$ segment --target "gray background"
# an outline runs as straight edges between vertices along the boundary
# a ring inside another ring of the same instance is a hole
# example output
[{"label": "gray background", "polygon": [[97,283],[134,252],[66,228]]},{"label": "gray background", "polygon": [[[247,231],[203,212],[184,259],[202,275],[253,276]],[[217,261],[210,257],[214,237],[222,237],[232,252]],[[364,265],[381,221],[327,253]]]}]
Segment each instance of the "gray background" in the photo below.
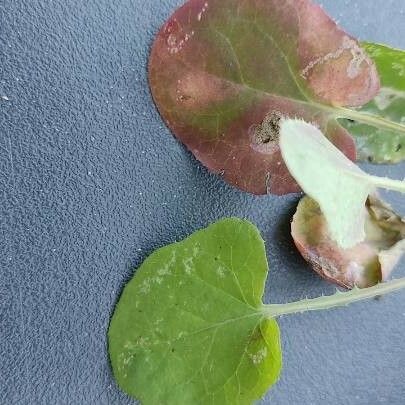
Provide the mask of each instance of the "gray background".
[{"label": "gray background", "polygon": [[[290,219],[298,199],[297,195],[282,197],[256,197],[245,194],[223,183],[219,177],[209,174],[172,136],[161,120],[152,102],[147,84],[146,69],[149,47],[158,28],[181,1],[177,0],[0,0],[0,97],[0,122],[0,400],[2,404],[125,404],[133,402],[118,390],[111,376],[106,349],[106,333],[110,316],[123,285],[146,256],[156,248],[177,240],[221,217],[233,215],[247,218],[258,224],[266,241],[271,270],[265,301],[281,302],[333,292],[333,288],[310,272],[294,248],[288,231]],[[401,405],[405,403],[405,294],[395,294],[381,300],[358,304],[346,309],[281,318],[285,362],[281,380],[263,399],[263,404],[285,405],[334,404],[368,405],[381,404]],[[363,39],[378,41],[405,48],[404,0],[345,1],[323,0],[325,7],[347,30]],[[365,167],[371,172],[404,178],[405,164],[392,167]],[[401,197],[389,195],[401,207]]]}]

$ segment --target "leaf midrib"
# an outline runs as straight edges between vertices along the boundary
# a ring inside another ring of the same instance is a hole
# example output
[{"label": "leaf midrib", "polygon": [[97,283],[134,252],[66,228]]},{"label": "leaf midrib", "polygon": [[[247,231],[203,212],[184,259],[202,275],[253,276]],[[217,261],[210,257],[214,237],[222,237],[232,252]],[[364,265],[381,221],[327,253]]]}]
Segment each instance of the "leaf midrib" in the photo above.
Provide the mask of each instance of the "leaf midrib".
[{"label": "leaf midrib", "polygon": [[[212,329],[216,329],[242,320],[252,318],[256,316],[262,318],[263,318],[263,314],[262,310],[257,309],[257,311],[253,313],[234,318],[232,318],[219,322],[214,323],[208,326],[197,330],[187,334],[184,334],[171,340],[164,340],[156,341],[152,343],[143,344],[141,347],[142,349],[145,348],[154,347],[162,345],[170,345],[178,341],[183,339],[187,339],[195,335],[206,332]],[[183,312],[190,313],[190,312],[180,308],[175,309]]]},{"label": "leaf midrib", "polygon": [[[358,122],[370,125],[376,128],[383,129],[389,129],[401,133],[405,133],[405,125],[387,120],[378,115],[368,113],[363,115],[359,110],[354,110],[344,107],[336,107],[328,104],[320,103],[309,97],[307,93],[303,90],[289,63],[288,58],[278,45],[272,36],[261,29],[256,22],[244,19],[251,24],[254,24],[259,31],[275,44],[286,63],[287,67],[292,78],[304,100],[267,92],[248,85],[245,81],[241,83],[213,74],[205,70],[199,70],[205,74],[230,84],[237,88],[241,87],[254,93],[260,94],[268,97],[287,101],[308,107],[315,108],[324,113],[331,119],[352,119]],[[239,59],[235,51],[232,42],[227,35],[220,31],[216,28],[210,27],[210,30],[218,33],[223,36],[235,57],[239,67],[241,67]],[[188,62],[181,60],[182,63],[191,70],[196,70],[194,66],[191,66]],[[240,68],[241,73],[243,74]]]}]

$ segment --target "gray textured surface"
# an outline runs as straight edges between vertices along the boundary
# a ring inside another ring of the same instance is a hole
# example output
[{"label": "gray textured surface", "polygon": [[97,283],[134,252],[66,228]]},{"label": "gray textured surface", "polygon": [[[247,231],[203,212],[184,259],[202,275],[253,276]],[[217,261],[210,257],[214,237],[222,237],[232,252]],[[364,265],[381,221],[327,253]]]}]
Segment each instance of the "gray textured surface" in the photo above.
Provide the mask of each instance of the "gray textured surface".
[{"label": "gray textured surface", "polygon": [[[294,249],[288,234],[289,221],[298,197],[252,197],[231,188],[201,167],[170,134],[161,121],[150,98],[146,77],[147,53],[155,32],[180,0],[0,0],[0,94],[10,100],[0,99],[0,400],[3,404],[126,404],[132,402],[116,388],[111,376],[106,350],[106,332],[110,316],[122,286],[145,257],[155,248],[178,239],[220,217],[232,215],[248,218],[259,225],[266,240],[271,269],[266,301],[280,302],[332,292],[333,288],[310,273]],[[284,405],[335,404],[366,405],[382,404],[403,405],[405,396],[405,295],[397,294],[380,300],[356,305],[347,309],[281,318],[285,364],[281,380],[263,400],[264,404]],[[405,48],[404,0],[345,1],[323,0],[325,7],[350,32],[362,38]],[[374,172],[402,179],[405,169],[403,164],[395,167],[368,168]]]}]

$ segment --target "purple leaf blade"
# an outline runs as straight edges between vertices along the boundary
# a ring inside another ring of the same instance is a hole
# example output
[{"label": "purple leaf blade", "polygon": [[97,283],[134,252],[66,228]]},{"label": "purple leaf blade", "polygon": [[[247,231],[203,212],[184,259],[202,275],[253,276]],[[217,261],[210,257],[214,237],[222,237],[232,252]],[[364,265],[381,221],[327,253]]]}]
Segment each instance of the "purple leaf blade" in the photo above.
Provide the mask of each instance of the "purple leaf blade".
[{"label": "purple leaf blade", "polygon": [[152,49],[149,66],[149,78],[153,97],[164,120],[174,133],[208,169],[223,176],[226,181],[242,190],[257,194],[283,194],[299,191],[299,187],[289,174],[282,160],[278,144],[278,122],[281,117],[301,118],[316,125],[351,159],[355,159],[355,148],[352,138],[337,122],[333,106],[359,106],[373,98],[379,88],[379,81],[374,65],[361,49],[355,40],[341,30],[321,9],[308,0],[289,1],[269,0],[213,0],[209,1],[191,0],[173,14],[158,34]]}]

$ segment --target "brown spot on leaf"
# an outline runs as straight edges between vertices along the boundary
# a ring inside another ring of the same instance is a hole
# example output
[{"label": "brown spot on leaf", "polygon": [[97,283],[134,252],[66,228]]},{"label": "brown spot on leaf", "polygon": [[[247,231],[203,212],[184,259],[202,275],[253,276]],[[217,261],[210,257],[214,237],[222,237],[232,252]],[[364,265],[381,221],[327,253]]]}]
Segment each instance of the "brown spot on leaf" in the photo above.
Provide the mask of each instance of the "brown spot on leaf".
[{"label": "brown spot on leaf", "polygon": [[237,96],[238,89],[226,82],[204,72],[196,71],[191,71],[184,74],[185,75],[177,80],[175,88],[175,97],[176,101],[180,102],[182,106],[188,109],[195,109],[200,110],[224,101],[229,98]]},{"label": "brown spot on leaf", "polygon": [[252,141],[252,147],[256,150],[263,153],[268,153],[275,149],[273,148],[278,146],[280,134],[280,121],[282,118],[281,112],[277,111],[272,111],[266,115],[261,124],[257,125],[252,125],[249,129],[250,136]]}]

